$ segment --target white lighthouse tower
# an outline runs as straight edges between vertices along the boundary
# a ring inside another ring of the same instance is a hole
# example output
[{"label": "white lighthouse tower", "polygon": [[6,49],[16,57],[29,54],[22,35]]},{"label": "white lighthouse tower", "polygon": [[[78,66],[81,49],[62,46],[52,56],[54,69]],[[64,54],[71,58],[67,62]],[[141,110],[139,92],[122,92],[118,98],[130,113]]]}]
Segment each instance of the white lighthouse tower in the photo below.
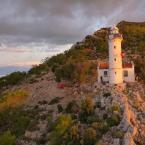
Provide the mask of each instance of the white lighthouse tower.
[{"label": "white lighthouse tower", "polygon": [[116,27],[112,27],[110,31],[109,38],[109,65],[109,83],[112,84],[118,84],[123,83],[123,74],[122,63],[121,48],[121,43],[123,39],[121,34],[119,33],[119,29],[115,26]]}]

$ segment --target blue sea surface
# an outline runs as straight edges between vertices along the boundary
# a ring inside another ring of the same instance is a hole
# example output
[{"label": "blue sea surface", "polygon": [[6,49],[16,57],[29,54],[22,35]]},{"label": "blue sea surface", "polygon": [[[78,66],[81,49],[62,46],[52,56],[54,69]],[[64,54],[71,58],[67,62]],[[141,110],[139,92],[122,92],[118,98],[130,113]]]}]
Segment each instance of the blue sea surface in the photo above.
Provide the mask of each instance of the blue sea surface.
[{"label": "blue sea surface", "polygon": [[0,77],[7,75],[13,72],[20,71],[20,72],[27,71],[30,69],[30,66],[4,66],[0,67]]}]

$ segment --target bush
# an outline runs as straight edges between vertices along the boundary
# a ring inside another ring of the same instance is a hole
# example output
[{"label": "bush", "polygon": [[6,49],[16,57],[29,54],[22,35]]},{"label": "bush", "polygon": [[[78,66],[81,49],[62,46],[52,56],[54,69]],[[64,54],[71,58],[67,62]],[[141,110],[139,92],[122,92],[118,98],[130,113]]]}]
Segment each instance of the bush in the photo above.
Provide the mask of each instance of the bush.
[{"label": "bush", "polygon": [[71,127],[70,134],[72,140],[76,140],[79,139],[79,125],[77,124],[75,125],[74,125]]},{"label": "bush", "polygon": [[20,136],[24,134],[26,129],[27,129],[28,126],[30,122],[30,118],[26,116],[22,115],[23,116],[17,116],[16,121],[15,119],[15,123],[14,121],[12,125],[14,127],[12,129],[16,136]]},{"label": "bush", "polygon": [[76,112],[80,109],[76,101],[74,100],[70,102],[69,102],[65,110],[67,113],[78,113]]},{"label": "bush", "polygon": [[25,132],[25,130],[35,130],[36,128],[36,124],[38,124],[38,119],[37,114],[38,114],[37,109],[35,113],[34,111],[36,110],[23,110],[23,108],[8,108],[8,109],[1,112],[0,113],[0,131],[3,132],[7,131],[8,130],[17,137],[21,137]]},{"label": "bush", "polygon": [[95,129],[97,130],[102,134],[106,133],[109,129],[109,128],[105,121],[101,121],[103,122],[96,122],[92,123],[92,125],[91,126]]},{"label": "bush", "polygon": [[86,123],[89,124],[90,124],[96,121],[97,119],[95,115],[93,114],[89,116],[88,116],[86,120]]},{"label": "bush", "polygon": [[111,94],[110,92],[107,93],[103,94],[103,97],[107,97],[106,98],[112,95]]},{"label": "bush", "polygon": [[63,141],[63,140],[62,138],[69,129],[71,126],[73,122],[70,115],[61,115],[57,120],[56,124],[53,131],[52,132],[50,136],[50,140],[51,144],[56,145],[61,145]]},{"label": "bush", "polygon": [[113,137],[116,138],[123,138],[124,134],[124,132],[122,130],[118,129],[117,130],[112,132]]},{"label": "bush", "polygon": [[91,114],[94,110],[94,103],[92,98],[91,97],[87,97],[86,99],[82,101],[82,110],[87,114]]},{"label": "bush", "polygon": [[101,108],[101,102],[96,102],[95,107],[96,108]]},{"label": "bush", "polygon": [[116,112],[120,113],[121,109],[120,111],[120,105],[117,103],[114,104],[114,105],[109,108],[108,109],[109,112],[111,113]]},{"label": "bush", "polygon": [[47,72],[49,69],[48,65],[47,65],[43,63],[44,64],[37,65],[39,66],[36,65],[31,68],[28,72],[28,74],[33,75],[33,74],[38,75],[44,72]]},{"label": "bush", "polygon": [[62,98],[58,97],[56,97],[52,99],[49,103],[49,105],[51,105],[59,103]]},{"label": "bush", "polygon": [[1,77],[0,80],[0,89],[2,89],[4,87],[18,84],[20,82],[25,79],[27,75],[26,72],[15,72],[13,73],[12,73],[4,77]]},{"label": "bush", "polygon": [[94,115],[94,103],[92,98],[90,97],[88,97],[84,100],[82,100],[81,108],[81,112],[79,114],[79,118],[81,122],[86,123],[93,123],[91,122],[95,121],[96,118],[92,115]]},{"label": "bush", "polygon": [[30,78],[29,81],[30,84],[37,83],[38,81],[38,80],[34,78]]},{"label": "bush", "polygon": [[119,115],[116,115],[114,114],[110,117],[106,119],[108,120],[106,120],[108,125],[111,127],[113,126],[117,126],[120,122],[120,118]]},{"label": "bush", "polygon": [[3,145],[15,145],[15,141],[16,139],[15,135],[12,135],[10,131],[8,131],[4,132],[1,136],[0,134],[0,144]]},{"label": "bush", "polygon": [[87,145],[94,145],[96,141],[96,130],[94,130],[94,129],[90,127],[91,128],[86,129],[85,131],[84,140],[84,144]]},{"label": "bush", "polygon": [[59,104],[57,105],[58,113],[61,113],[63,110],[63,108],[61,104]]},{"label": "bush", "polygon": [[26,99],[26,98],[28,95],[26,91],[24,90],[18,90],[14,91],[11,91],[7,93],[3,96],[0,98],[0,111],[1,111],[8,108],[14,108],[18,107],[22,105]]}]

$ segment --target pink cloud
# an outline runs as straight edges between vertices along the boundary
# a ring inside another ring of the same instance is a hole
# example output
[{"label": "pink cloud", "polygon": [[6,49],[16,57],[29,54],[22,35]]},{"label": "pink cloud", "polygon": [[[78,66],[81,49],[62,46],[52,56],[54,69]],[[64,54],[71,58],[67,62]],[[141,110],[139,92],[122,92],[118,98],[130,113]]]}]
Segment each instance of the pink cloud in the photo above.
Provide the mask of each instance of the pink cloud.
[{"label": "pink cloud", "polygon": [[27,52],[29,51],[25,49],[13,48],[8,48],[4,47],[6,48],[1,47],[0,50],[0,52],[7,52],[18,53],[22,53]]},{"label": "pink cloud", "polygon": [[28,66],[39,65],[40,63],[40,61],[29,61],[25,62],[20,62],[13,64],[10,65],[17,66]]}]

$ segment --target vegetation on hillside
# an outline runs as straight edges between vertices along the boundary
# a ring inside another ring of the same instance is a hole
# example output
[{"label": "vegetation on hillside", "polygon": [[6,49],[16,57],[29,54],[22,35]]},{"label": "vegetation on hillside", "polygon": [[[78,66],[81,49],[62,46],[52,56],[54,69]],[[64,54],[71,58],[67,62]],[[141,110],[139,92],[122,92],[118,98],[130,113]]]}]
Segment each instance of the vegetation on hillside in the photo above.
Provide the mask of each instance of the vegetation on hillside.
[{"label": "vegetation on hillside", "polygon": [[[120,115],[119,117],[120,112],[118,112],[118,114],[113,113],[115,110],[112,105],[113,110],[110,113],[108,110],[108,114],[104,115],[104,117],[102,120],[96,113],[95,115],[95,110],[97,107],[91,97],[87,97],[86,99],[81,101],[81,103],[79,103],[75,101],[70,102],[63,111],[53,123],[54,124],[52,129],[51,130],[50,135],[48,139],[50,141],[51,145],[63,145],[61,144],[68,145],[75,145],[73,144],[80,145],[94,145],[99,143],[99,141],[103,135],[104,134],[112,127],[118,125],[120,122]],[[123,134],[124,133],[119,130],[115,133],[114,131],[114,136],[118,136],[116,137],[122,138]],[[74,111],[71,110],[76,110]]]},{"label": "vegetation on hillside", "polygon": [[15,90],[17,91],[13,91],[7,92],[8,93],[2,95],[1,97],[0,95],[0,111],[7,110],[5,109],[12,108],[16,108],[22,105],[26,99],[26,98],[28,95],[26,91],[22,90]]}]

